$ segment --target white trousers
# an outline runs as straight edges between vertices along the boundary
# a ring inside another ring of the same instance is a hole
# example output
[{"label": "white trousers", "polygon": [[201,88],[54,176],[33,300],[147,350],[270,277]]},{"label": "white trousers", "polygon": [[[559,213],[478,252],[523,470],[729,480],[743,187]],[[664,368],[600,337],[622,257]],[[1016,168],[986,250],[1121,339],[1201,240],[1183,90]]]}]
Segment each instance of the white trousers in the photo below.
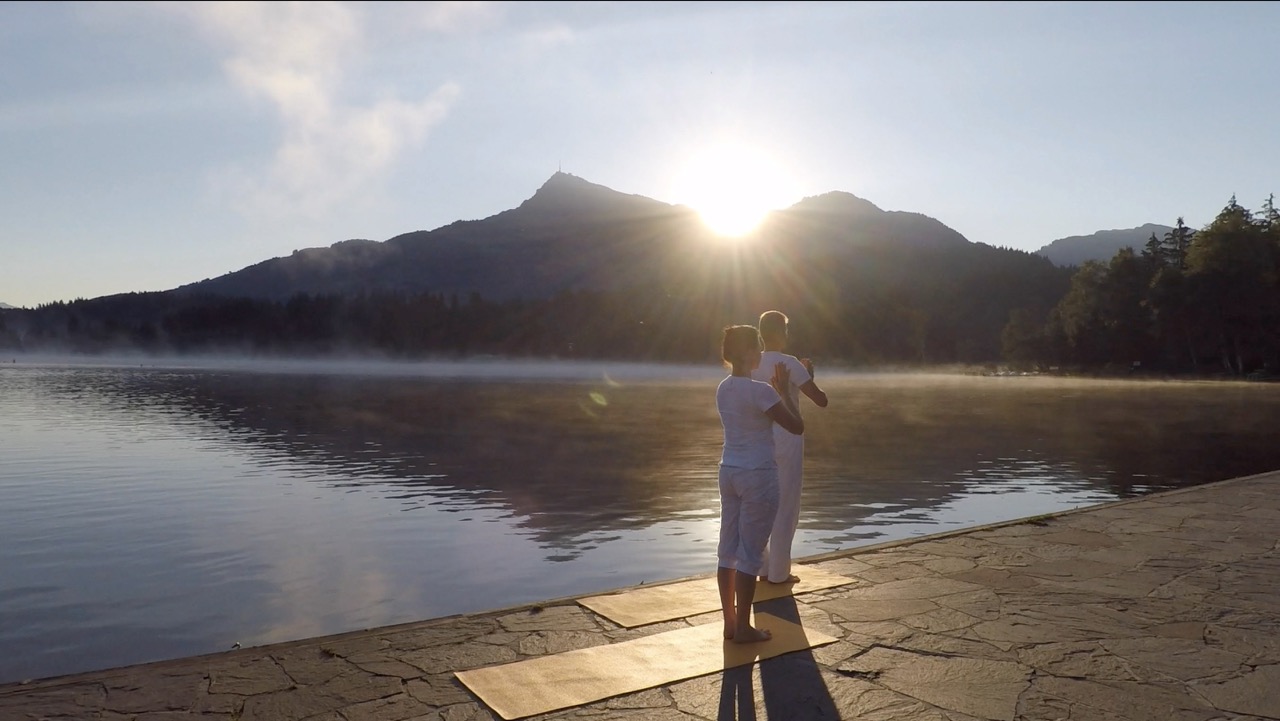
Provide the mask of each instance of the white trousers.
[{"label": "white trousers", "polygon": [[758,575],[776,583],[784,582],[791,573],[791,553],[793,540],[798,526],[803,476],[804,435],[795,435],[775,425],[774,432],[775,458],[778,470],[779,504],[770,536],[764,554],[764,562]]}]

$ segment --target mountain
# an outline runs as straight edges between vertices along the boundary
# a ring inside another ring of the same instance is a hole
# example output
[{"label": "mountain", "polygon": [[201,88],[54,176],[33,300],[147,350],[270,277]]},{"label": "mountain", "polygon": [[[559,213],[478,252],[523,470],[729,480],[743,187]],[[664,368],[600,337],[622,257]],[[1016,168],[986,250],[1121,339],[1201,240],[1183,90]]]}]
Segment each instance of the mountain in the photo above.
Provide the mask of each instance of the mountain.
[{"label": "mountain", "polygon": [[1056,265],[1064,267],[1081,265],[1087,260],[1109,261],[1121,248],[1128,247],[1140,252],[1153,233],[1160,239],[1173,228],[1169,226],[1148,223],[1136,228],[1099,231],[1088,236],[1072,236],[1055,240],[1035,252],[1047,258]]},{"label": "mountain", "polygon": [[[518,207],[481,220],[459,221],[434,230],[406,233],[383,242],[355,239],[274,258],[222,276],[177,288],[175,294],[282,299],[301,293],[342,295],[366,292],[479,294],[488,299],[544,298],[563,291],[665,286],[715,258],[707,249],[729,250],[729,244],[713,238],[694,210],[635,195],[625,194],[559,171]],[[878,244],[895,244],[899,250],[934,250],[972,245],[962,235],[938,221],[918,213],[888,212],[849,193],[834,192],[806,199],[767,218],[748,247],[757,255],[768,250],[801,259],[851,254]]]},{"label": "mountain", "polygon": [[3,302],[0,302],[0,310],[7,309],[15,309],[16,307]]},{"label": "mountain", "polygon": [[611,189],[559,171],[518,206],[492,216],[399,235],[384,241],[353,239],[270,259],[224,275],[164,292],[110,296],[28,312],[9,325],[0,347],[62,347],[92,353],[122,346],[149,352],[386,353],[399,357],[478,354],[716,361],[719,330],[728,323],[754,322],[763,309],[779,308],[793,317],[792,330],[809,354],[857,363],[986,363],[1002,356],[1002,333],[1014,310],[1041,317],[1066,293],[1072,272],[1032,253],[972,242],[937,219],[916,212],[888,211],[852,194],[833,190],[771,213],[747,239],[731,240],[714,235],[693,209]]}]

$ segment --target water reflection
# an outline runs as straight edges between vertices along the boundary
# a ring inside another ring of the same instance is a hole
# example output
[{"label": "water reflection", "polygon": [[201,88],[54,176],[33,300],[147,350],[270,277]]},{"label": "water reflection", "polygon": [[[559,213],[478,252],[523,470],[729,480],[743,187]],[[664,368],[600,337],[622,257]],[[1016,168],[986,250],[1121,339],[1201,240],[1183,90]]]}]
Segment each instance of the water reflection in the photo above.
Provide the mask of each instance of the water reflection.
[{"label": "water reflection", "polygon": [[[327,486],[376,492],[408,511],[429,507],[461,514],[485,507],[510,520],[565,557],[600,542],[600,532],[641,529],[691,512],[714,515],[720,431],[708,379],[619,382],[615,380],[508,381],[312,374],[267,374],[199,371],[68,373],[49,391],[121,419],[156,413],[187,423],[196,418],[255,453],[258,473],[317,480]],[[866,525],[935,519],[931,511],[965,496],[1070,493],[1094,501],[1271,470],[1280,456],[1269,441],[1280,424],[1280,394],[1275,387],[1245,384],[1134,383],[1023,378],[843,375],[822,379],[837,402],[825,410],[809,407],[804,527],[840,531]],[[1020,515],[1009,507],[1001,517]]]},{"label": "water reflection", "polygon": [[[714,481],[721,434],[712,396],[719,370],[538,373],[522,378],[477,376],[472,366],[433,373],[357,373],[303,366],[270,373],[220,366],[203,368],[12,368],[0,370],[0,434],[6,450],[0,481],[0,637],[0,681],[212,651],[238,641],[247,645],[495,607],[705,572],[713,565],[718,503]],[[833,402],[827,410],[808,407],[806,484],[796,556],[1041,513],[1162,489],[1280,469],[1280,386],[1247,384],[1125,383],[1016,378],[827,374],[821,379]]]},{"label": "water reflection", "polygon": [[211,375],[180,379],[160,396],[240,441],[267,451],[264,468],[274,463],[312,465],[348,476],[332,486],[371,489],[399,502],[405,511],[434,506],[464,514],[477,507],[502,508],[540,543],[566,552],[593,542],[584,536],[603,530],[641,528],[681,510],[705,506],[706,445],[718,443],[716,420],[696,398],[696,386],[625,386],[567,382],[544,384],[403,379],[395,382],[348,377],[281,377]]}]

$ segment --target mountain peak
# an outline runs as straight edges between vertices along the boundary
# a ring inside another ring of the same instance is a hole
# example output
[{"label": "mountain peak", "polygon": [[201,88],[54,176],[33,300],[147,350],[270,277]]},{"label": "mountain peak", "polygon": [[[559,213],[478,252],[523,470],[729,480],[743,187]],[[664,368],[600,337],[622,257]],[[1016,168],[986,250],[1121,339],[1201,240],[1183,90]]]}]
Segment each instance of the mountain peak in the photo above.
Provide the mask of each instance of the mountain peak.
[{"label": "mountain peak", "polygon": [[579,203],[602,198],[609,198],[624,195],[605,186],[590,182],[580,177],[561,171],[557,171],[535,191],[534,195],[523,203],[522,206],[534,204],[550,204]]},{"label": "mountain peak", "polygon": [[850,193],[842,191],[832,191],[818,195],[806,197],[791,207],[795,210],[802,211],[859,215],[877,214],[885,212],[873,203]]},{"label": "mountain peak", "polygon": [[539,189],[537,192],[542,192],[551,189],[569,187],[583,187],[588,186],[603,187],[572,174],[557,170]]},{"label": "mountain peak", "polygon": [[670,212],[673,206],[639,195],[623,193],[562,171],[557,171],[528,199],[517,208],[502,215],[509,213],[525,222],[559,221],[571,217],[581,220],[600,218],[616,219],[620,217],[651,216],[658,213]]}]

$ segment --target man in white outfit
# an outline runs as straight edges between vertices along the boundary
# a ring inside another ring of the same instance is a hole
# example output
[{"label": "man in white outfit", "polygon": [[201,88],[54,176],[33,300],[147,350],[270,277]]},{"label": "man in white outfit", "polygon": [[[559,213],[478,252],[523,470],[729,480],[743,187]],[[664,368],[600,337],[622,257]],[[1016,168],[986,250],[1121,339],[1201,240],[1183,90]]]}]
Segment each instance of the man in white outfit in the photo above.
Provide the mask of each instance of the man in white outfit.
[{"label": "man in white outfit", "polygon": [[[758,574],[759,578],[774,583],[793,583],[800,579],[791,573],[791,546],[798,526],[803,475],[804,436],[790,433],[775,424],[773,428],[775,460],[778,468],[779,505],[770,537],[766,548],[764,564]],[[758,366],[753,375],[756,380],[769,382],[776,364],[783,363],[790,373],[788,392],[793,405],[798,411],[800,392],[808,397],[819,407],[825,407],[829,404],[825,392],[818,387],[814,379],[812,362],[783,352],[787,345],[789,318],[779,311],[771,310],[760,315],[758,328],[765,348]]]}]

